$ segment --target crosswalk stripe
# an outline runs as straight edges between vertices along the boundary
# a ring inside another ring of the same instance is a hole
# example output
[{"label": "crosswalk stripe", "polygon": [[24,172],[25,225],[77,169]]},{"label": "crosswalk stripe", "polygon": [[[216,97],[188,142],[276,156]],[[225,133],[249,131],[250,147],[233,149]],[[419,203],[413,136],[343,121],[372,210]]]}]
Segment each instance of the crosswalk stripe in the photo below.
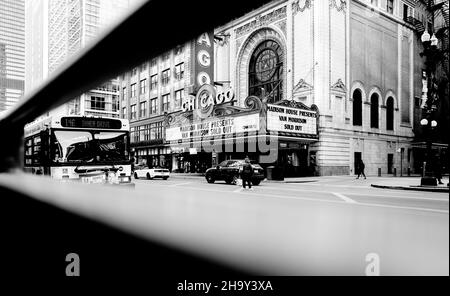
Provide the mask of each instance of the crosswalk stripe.
[{"label": "crosswalk stripe", "polygon": [[338,197],[345,201],[345,202],[350,203],[357,203],[357,202],[350,198],[349,198],[346,196],[342,194],[334,192],[331,193]]}]

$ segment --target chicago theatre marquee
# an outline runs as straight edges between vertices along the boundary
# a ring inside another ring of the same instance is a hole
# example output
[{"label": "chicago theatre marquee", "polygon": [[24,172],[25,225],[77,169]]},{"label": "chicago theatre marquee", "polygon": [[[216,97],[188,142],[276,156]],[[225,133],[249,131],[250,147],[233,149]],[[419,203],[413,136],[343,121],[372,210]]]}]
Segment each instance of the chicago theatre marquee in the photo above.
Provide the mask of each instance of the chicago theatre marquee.
[{"label": "chicago theatre marquee", "polygon": [[[318,113],[316,107],[310,108],[299,102],[283,100],[273,103],[268,103],[267,97],[248,96],[244,101],[244,106],[236,106],[234,92],[232,88],[217,90],[213,85],[204,84],[199,89],[196,96],[185,101],[183,105],[183,111],[168,114],[166,118],[166,140],[170,145],[172,151],[177,152],[173,157],[179,157],[191,159],[195,155],[200,166],[210,167],[226,159],[238,159],[247,156],[264,166],[275,165],[283,167],[287,175],[303,175],[311,173],[307,155],[309,143],[317,141],[317,121]],[[180,161],[173,161],[177,169]]]},{"label": "chicago theatre marquee", "polygon": [[411,151],[411,143],[413,139],[414,97],[421,95],[421,78],[413,70],[422,66],[415,30],[403,20],[405,1],[333,0],[290,0],[271,2],[214,30],[213,34],[200,37],[197,43],[207,46],[206,51],[199,49],[192,58],[194,73],[192,81],[194,91],[184,99],[182,110],[168,114],[166,118],[166,140],[172,148],[174,169],[183,165],[185,159],[202,167],[208,167],[225,159],[249,156],[263,165],[277,165],[283,167],[287,175],[343,175],[352,174],[358,159],[364,159],[367,174],[376,174],[379,167],[383,173],[391,173],[394,167],[406,174],[407,168],[413,167],[414,155]]}]

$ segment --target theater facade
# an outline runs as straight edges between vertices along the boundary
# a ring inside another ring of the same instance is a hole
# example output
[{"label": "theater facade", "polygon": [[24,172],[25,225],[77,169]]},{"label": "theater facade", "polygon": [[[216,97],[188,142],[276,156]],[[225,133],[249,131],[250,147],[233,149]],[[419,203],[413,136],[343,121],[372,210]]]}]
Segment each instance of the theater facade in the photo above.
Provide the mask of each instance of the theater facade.
[{"label": "theater facade", "polygon": [[313,174],[315,167],[308,159],[309,144],[318,141],[317,126],[318,111],[316,106],[309,107],[299,102],[291,100],[282,100],[272,103],[267,102],[267,97],[249,96],[244,100],[243,106],[237,106],[234,94],[232,89],[228,89],[224,92],[217,92],[214,86],[206,84],[201,86],[196,96],[187,101],[183,105],[184,110],[167,115],[165,120],[166,140],[170,145],[173,155],[172,170],[182,170],[193,165],[201,171],[217,164],[226,159],[242,159],[247,156],[258,162],[264,167],[273,166],[282,167],[286,176],[297,176]]},{"label": "theater facade", "polygon": [[[425,20],[427,16],[420,1],[398,0],[373,1],[367,0],[290,0],[271,2],[210,32],[206,32],[191,42],[185,57],[184,91],[180,103],[175,102],[154,118],[163,119],[163,138],[158,145],[165,150],[165,162],[173,171],[188,172],[203,172],[209,167],[226,159],[250,157],[265,166],[275,165],[283,168],[286,176],[321,175],[343,175],[354,174],[356,161],[362,158],[366,165],[366,175],[414,172],[413,133],[414,111],[424,92],[422,73],[424,62],[419,53],[423,50],[420,38],[421,32],[410,22],[411,16]],[[145,119],[130,123],[136,125]],[[142,148],[136,144],[136,152]]]}]

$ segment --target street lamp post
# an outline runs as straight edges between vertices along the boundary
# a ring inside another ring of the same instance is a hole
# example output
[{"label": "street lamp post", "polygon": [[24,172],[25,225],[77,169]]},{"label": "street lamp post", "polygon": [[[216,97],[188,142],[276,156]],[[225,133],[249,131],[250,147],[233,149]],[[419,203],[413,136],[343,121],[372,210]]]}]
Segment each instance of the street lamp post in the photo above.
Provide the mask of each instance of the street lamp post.
[{"label": "street lamp post", "polygon": [[425,30],[421,37],[421,40],[424,46],[424,52],[420,55],[426,57],[426,69],[425,74],[426,83],[424,83],[424,87],[422,99],[422,107],[424,111],[424,117],[420,122],[424,130],[426,130],[426,152],[421,181],[421,185],[437,186],[437,180],[433,175],[433,170],[432,165],[433,161],[432,148],[432,131],[437,126],[437,122],[433,119],[436,110],[437,96],[437,86],[436,86],[434,74],[439,53],[437,46],[438,41],[434,33],[430,38],[430,34]]},{"label": "street lamp post", "polygon": [[437,186],[437,179],[433,176],[432,163],[432,133],[433,129],[437,126],[437,121],[425,118],[423,118],[420,123],[423,127],[427,129],[428,133],[426,148],[426,160],[423,164],[423,171],[421,181],[422,186]]}]

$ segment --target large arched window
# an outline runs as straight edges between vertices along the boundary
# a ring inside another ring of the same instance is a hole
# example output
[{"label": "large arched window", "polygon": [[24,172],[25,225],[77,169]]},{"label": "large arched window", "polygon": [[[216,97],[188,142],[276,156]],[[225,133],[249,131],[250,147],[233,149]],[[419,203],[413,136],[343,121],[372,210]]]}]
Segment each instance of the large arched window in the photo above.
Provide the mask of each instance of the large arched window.
[{"label": "large arched window", "polygon": [[362,95],[360,90],[358,89],[356,89],[353,93],[353,125],[356,126],[361,126],[362,124]]},{"label": "large arched window", "polygon": [[389,97],[386,102],[386,129],[389,130],[393,130],[394,128],[394,99],[391,97]]},{"label": "large arched window", "polygon": [[378,128],[379,126],[379,112],[378,108],[379,106],[379,99],[378,94],[374,93],[371,97],[371,109],[370,107],[371,113],[371,121],[370,119],[371,124],[371,128]]},{"label": "large arched window", "polygon": [[259,45],[254,51],[250,60],[249,69],[249,95],[253,95],[261,97],[262,93],[263,88],[267,97],[269,95],[268,102],[276,102],[282,100],[283,96],[283,51],[281,47],[277,42],[270,40],[266,40]]}]

